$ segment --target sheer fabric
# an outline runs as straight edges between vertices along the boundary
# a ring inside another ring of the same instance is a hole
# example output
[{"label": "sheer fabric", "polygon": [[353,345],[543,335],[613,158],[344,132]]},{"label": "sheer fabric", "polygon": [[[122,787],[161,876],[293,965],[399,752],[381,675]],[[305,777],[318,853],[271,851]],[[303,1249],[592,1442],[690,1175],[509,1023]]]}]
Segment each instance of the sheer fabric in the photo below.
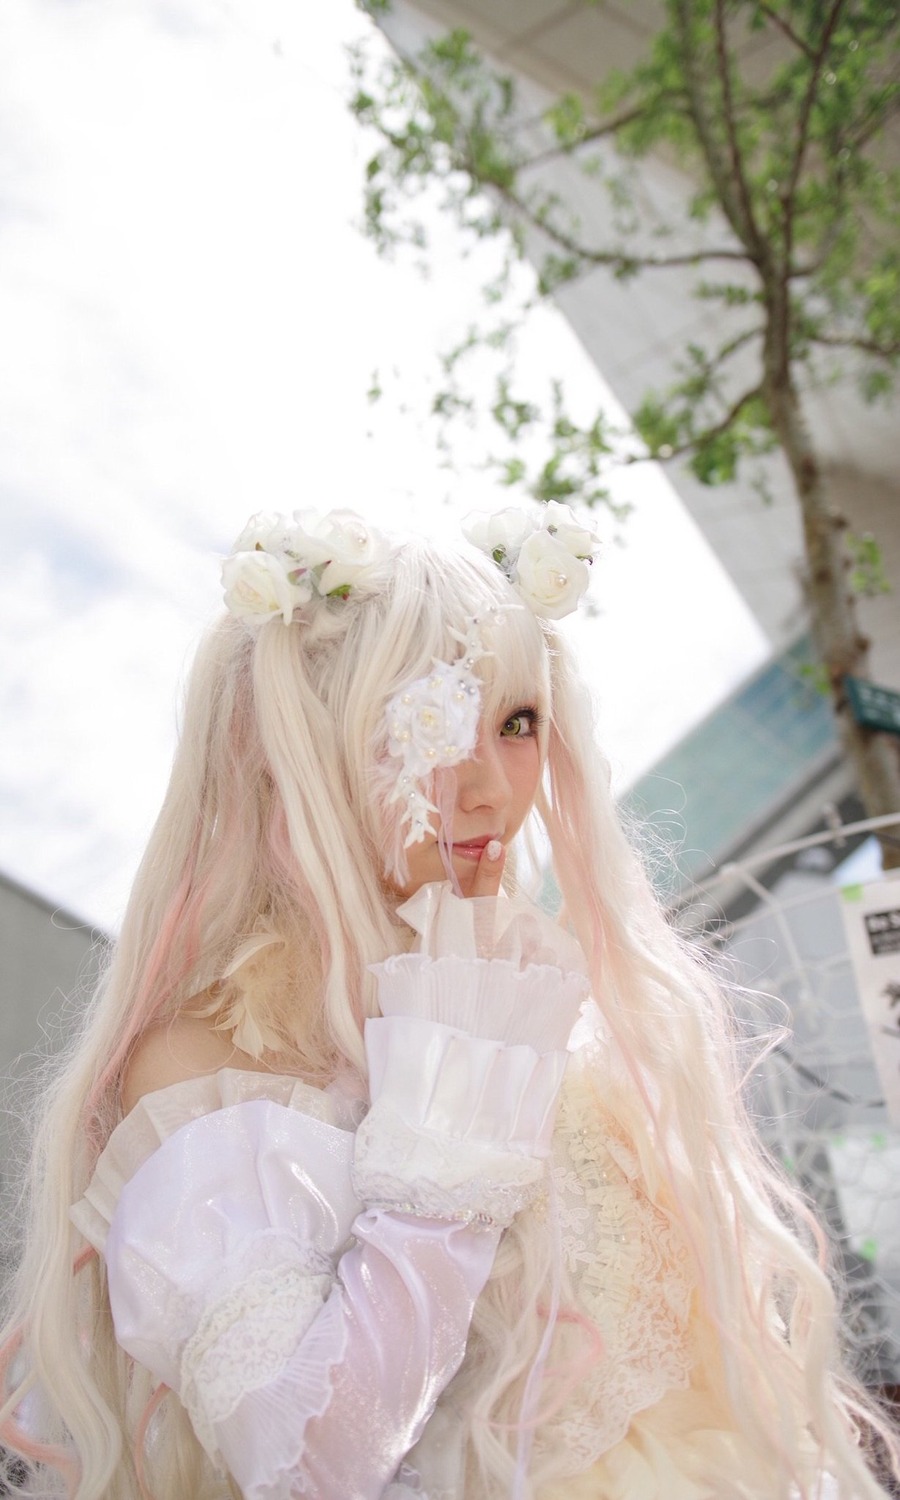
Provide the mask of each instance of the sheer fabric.
[{"label": "sheer fabric", "polygon": [[[212,1462],[231,1475],[247,1500],[285,1500],[302,1495],[376,1500],[392,1480],[402,1490],[415,1481],[400,1468],[462,1360],[474,1304],[490,1273],[500,1229],[541,1190],[566,1056],[562,1050],[540,1051],[528,1041],[528,1013],[540,1046],[548,1040],[546,1010],[555,1011],[554,1036],[570,1033],[586,985],[545,964],[525,1013],[515,1011],[523,972],[515,960],[476,959],[493,972],[483,1011],[465,1016],[476,1032],[459,1028],[460,969],[441,971],[442,955],[410,955],[420,972],[415,1017],[401,1014],[411,981],[408,963],[400,986],[386,964],[378,972],[383,1018],[367,1023],[371,1108],[355,1135],[346,1102],[257,1074],[249,1096],[198,1114],[193,1084],[147,1096],[112,1137],[85,1200],[72,1212],[76,1223],[105,1256],[113,1321],[122,1347],[179,1395]],[[219,1096],[243,1093],[242,1075],[220,1075]],[[499,1039],[514,1011],[517,1041],[511,1046]],[[531,934],[553,924],[528,920]],[[191,1117],[176,1125],[179,1104]]]}]

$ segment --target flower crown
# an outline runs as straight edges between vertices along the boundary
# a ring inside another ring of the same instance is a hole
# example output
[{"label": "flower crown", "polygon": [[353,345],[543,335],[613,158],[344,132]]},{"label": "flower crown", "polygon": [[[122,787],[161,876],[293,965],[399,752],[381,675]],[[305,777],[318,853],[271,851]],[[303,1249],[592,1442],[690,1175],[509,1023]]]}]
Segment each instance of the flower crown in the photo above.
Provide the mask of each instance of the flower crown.
[{"label": "flower crown", "polygon": [[[280,616],[286,626],[292,623],[295,612],[319,598],[347,598],[353,589],[363,585],[394,550],[388,538],[350,509],[337,509],[323,515],[313,511],[295,511],[292,523],[279,514],[258,513],[251,518],[221,566],[226,608],[255,627]],[[590,564],[600,545],[594,532],[580,524],[569,506],[549,501],[540,517],[511,506],[498,513],[472,513],[462,525],[465,538],[492,558],[536,616],[559,620],[574,610],[588,586]]]},{"label": "flower crown", "polygon": [[[290,523],[282,515],[259,513],[252,517],[221,566],[226,607],[253,628],[278,618],[287,626],[316,601],[347,598],[355,590],[366,587],[395,549],[387,537],[350,510],[340,509],[324,514],[298,510]],[[480,622],[475,618],[460,641],[460,656],[452,663],[435,660],[430,673],[404,687],[387,703],[385,735],[391,771],[387,803],[402,803],[397,838],[408,828],[402,848],[422,841],[431,830],[430,817],[439,811],[426,793],[433,772],[469,760],[476,745],[482,692],[473,667],[486,653],[480,639]],[[462,526],[466,539],[493,559],[523,600],[540,617],[557,620],[574,611],[589,582],[589,566],[599,546],[595,533],[580,524],[569,506],[550,501],[538,518],[513,506],[496,514],[473,513]],[[390,864],[397,871],[401,859],[398,847]]]}]

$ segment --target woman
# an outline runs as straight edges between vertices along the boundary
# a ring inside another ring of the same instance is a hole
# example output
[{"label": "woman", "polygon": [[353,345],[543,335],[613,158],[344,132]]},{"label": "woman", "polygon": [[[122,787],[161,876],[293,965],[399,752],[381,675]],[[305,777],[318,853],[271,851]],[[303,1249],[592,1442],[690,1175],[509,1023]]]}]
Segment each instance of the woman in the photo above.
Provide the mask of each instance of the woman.
[{"label": "woman", "polygon": [[[4,1442],[21,1456],[10,1480],[15,1493],[97,1500],[413,1496],[700,1500],[883,1496],[865,1461],[874,1432],[889,1453],[892,1439],[837,1363],[832,1290],[806,1247],[816,1231],[761,1155],[741,1110],[726,1005],[709,974],[668,928],[617,823],[584,698],[553,624],[583,592],[594,541],[564,506],[549,506],[541,524],[511,512],[476,524],[468,550],[386,542],[350,513],[253,518],[224,567],[228,614],[198,654],[170,789],[133,893],[116,953],[81,1037],[61,1068],[37,1143],[31,1228],[10,1322]],[[555,923],[517,894],[514,845],[532,810],[548,841],[564,913]]]}]

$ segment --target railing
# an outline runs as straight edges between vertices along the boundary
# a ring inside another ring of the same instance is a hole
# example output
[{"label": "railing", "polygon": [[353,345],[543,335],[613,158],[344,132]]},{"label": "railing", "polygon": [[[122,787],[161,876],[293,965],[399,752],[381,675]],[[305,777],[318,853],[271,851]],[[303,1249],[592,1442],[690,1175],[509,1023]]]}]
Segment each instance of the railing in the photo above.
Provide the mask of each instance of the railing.
[{"label": "railing", "polygon": [[[734,985],[735,1007],[750,1033],[780,1033],[749,1085],[750,1102],[768,1145],[800,1187],[814,1198],[839,1247],[848,1286],[848,1309],[857,1339],[861,1373],[872,1385],[889,1386],[900,1382],[900,1125],[890,1117],[875,1061],[873,1039],[863,1013],[842,914],[840,858],[816,868],[802,859],[767,885],[757,873],[818,847],[840,849],[847,841],[900,826],[900,813],[843,824],[835,814],[828,830],[757,852],[727,865],[680,898],[676,922],[722,954]],[[749,892],[756,901],[751,910],[729,920],[728,909]],[[900,1067],[900,1021],[898,1017],[896,1059]]]}]

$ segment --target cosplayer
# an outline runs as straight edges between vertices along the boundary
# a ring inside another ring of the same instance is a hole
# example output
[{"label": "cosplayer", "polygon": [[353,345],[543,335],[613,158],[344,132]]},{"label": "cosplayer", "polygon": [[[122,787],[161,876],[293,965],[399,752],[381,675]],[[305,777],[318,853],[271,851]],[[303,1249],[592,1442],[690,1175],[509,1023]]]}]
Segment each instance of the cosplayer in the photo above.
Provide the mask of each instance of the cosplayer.
[{"label": "cosplayer", "polygon": [[[386,540],[350,512],[254,517],[223,566],[227,614],[199,651],[169,791],[98,997],[48,1093],[34,1158],[30,1227],[5,1334],[2,1426],[10,1494],[92,1500],[502,1500],[876,1500],[896,1449],[886,1426],[839,1363],[832,1291],[805,1211],[768,1164],[743,1113],[727,1002],[708,971],[668,927],[616,819],[587,704],[555,625],[584,592],[595,541],[565,506],[549,505],[536,520],[514,511],[476,521],[458,548]],[[527,900],[520,887],[548,856],[563,904],[555,920]]]}]

